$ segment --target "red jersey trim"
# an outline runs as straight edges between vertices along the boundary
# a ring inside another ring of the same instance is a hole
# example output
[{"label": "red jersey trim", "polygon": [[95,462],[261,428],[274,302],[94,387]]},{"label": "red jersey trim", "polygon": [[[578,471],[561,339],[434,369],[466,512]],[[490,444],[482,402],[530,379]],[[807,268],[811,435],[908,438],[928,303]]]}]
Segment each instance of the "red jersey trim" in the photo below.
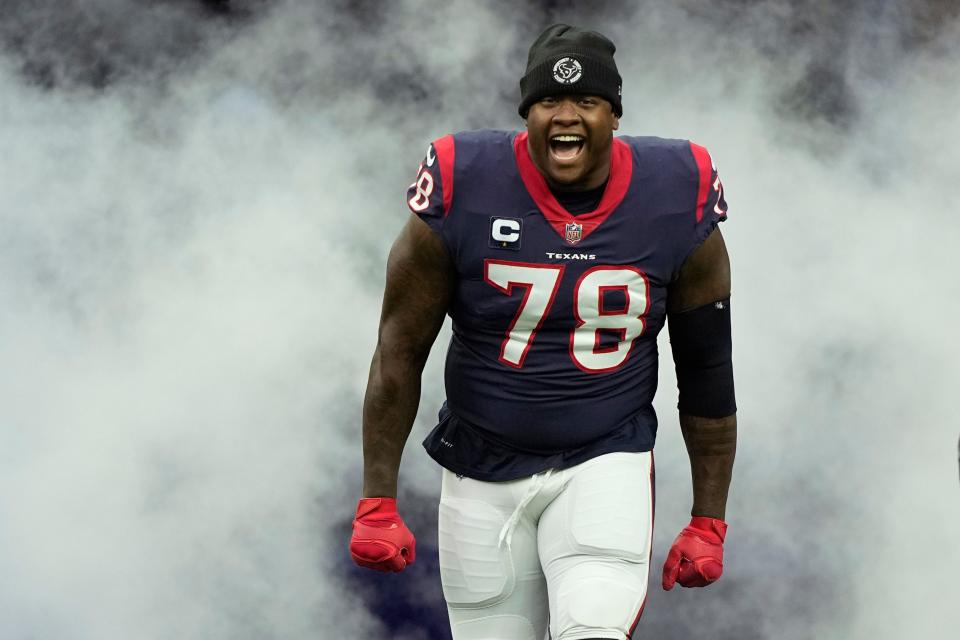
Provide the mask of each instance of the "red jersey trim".
[{"label": "red jersey trim", "polygon": [[565,224],[572,223],[582,224],[581,239],[585,238],[603,223],[612,212],[618,207],[625,197],[630,185],[633,167],[632,153],[629,145],[615,137],[612,143],[609,179],[598,207],[594,211],[576,216],[571,214],[560,204],[552,193],[544,177],[534,163],[527,147],[528,134],[522,131],[514,138],[514,150],[517,164],[521,177],[526,189],[545,218],[561,238],[566,239]]},{"label": "red jersey trim", "polygon": [[699,171],[699,179],[696,210],[696,223],[701,222],[703,215],[703,210],[708,198],[710,186],[710,180],[712,176],[712,163],[707,149],[690,141],[690,147]]},{"label": "red jersey trim", "polygon": [[454,172],[455,150],[454,139],[452,135],[447,135],[434,141],[434,149],[438,159],[442,186],[443,210],[444,218],[449,213],[452,203],[454,188]]}]

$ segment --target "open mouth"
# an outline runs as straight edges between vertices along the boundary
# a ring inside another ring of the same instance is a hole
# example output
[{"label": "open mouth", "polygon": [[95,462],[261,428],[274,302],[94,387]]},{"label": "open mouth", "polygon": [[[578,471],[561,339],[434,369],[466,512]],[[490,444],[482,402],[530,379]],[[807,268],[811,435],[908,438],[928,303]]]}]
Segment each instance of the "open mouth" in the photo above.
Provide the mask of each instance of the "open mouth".
[{"label": "open mouth", "polygon": [[580,153],[584,147],[585,139],[583,136],[573,134],[553,135],[549,140],[549,145],[551,153],[557,161],[570,161],[576,158]]}]

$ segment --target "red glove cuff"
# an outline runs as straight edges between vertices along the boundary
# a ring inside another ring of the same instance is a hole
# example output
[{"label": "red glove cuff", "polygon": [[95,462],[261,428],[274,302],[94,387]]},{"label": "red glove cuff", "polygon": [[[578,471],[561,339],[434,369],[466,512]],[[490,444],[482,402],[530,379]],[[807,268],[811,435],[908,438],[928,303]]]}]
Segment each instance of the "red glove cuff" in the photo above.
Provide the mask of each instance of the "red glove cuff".
[{"label": "red glove cuff", "polygon": [[693,516],[690,522],[686,529],[695,533],[705,541],[714,544],[723,544],[728,526],[724,521],[719,519],[701,516]]},{"label": "red glove cuff", "polygon": [[358,503],[355,518],[358,519],[371,514],[381,514],[387,516],[397,514],[397,503],[396,498],[390,497],[373,497],[369,498],[361,498]]}]

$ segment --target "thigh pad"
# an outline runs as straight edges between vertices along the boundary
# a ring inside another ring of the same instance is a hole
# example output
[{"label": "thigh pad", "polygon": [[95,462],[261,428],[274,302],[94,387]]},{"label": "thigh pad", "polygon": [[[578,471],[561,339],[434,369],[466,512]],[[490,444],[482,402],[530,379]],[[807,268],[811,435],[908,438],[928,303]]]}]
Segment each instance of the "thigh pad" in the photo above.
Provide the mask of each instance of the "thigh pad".
[{"label": "thigh pad", "polygon": [[509,547],[498,545],[499,534],[507,518],[499,509],[482,501],[445,496],[441,500],[439,510],[439,557],[443,592],[449,608],[480,608],[494,605],[508,598],[515,586],[515,571]]},{"label": "thigh pad", "polygon": [[567,510],[569,542],[575,551],[582,554],[608,556],[629,562],[644,563],[648,561],[652,522],[652,511],[649,472],[638,465],[631,468],[596,466],[586,469],[574,479],[569,488],[569,505]]}]

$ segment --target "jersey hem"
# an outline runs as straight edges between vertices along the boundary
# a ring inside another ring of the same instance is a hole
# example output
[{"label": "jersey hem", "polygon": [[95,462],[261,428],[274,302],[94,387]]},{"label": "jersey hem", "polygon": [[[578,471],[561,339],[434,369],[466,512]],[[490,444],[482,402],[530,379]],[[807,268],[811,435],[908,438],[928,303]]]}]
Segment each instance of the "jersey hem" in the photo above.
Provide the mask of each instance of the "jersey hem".
[{"label": "jersey hem", "polygon": [[[627,420],[612,431],[579,447],[558,452],[539,454],[524,450],[516,449],[485,434],[481,430],[455,416],[447,407],[441,409],[440,422],[421,443],[430,457],[441,466],[458,475],[481,481],[507,481],[527,477],[548,469],[562,470],[577,465],[604,454],[619,452],[635,453],[652,451],[654,447],[656,426]],[[489,464],[471,464],[457,455],[458,450],[470,451],[473,457],[480,450]]]}]

